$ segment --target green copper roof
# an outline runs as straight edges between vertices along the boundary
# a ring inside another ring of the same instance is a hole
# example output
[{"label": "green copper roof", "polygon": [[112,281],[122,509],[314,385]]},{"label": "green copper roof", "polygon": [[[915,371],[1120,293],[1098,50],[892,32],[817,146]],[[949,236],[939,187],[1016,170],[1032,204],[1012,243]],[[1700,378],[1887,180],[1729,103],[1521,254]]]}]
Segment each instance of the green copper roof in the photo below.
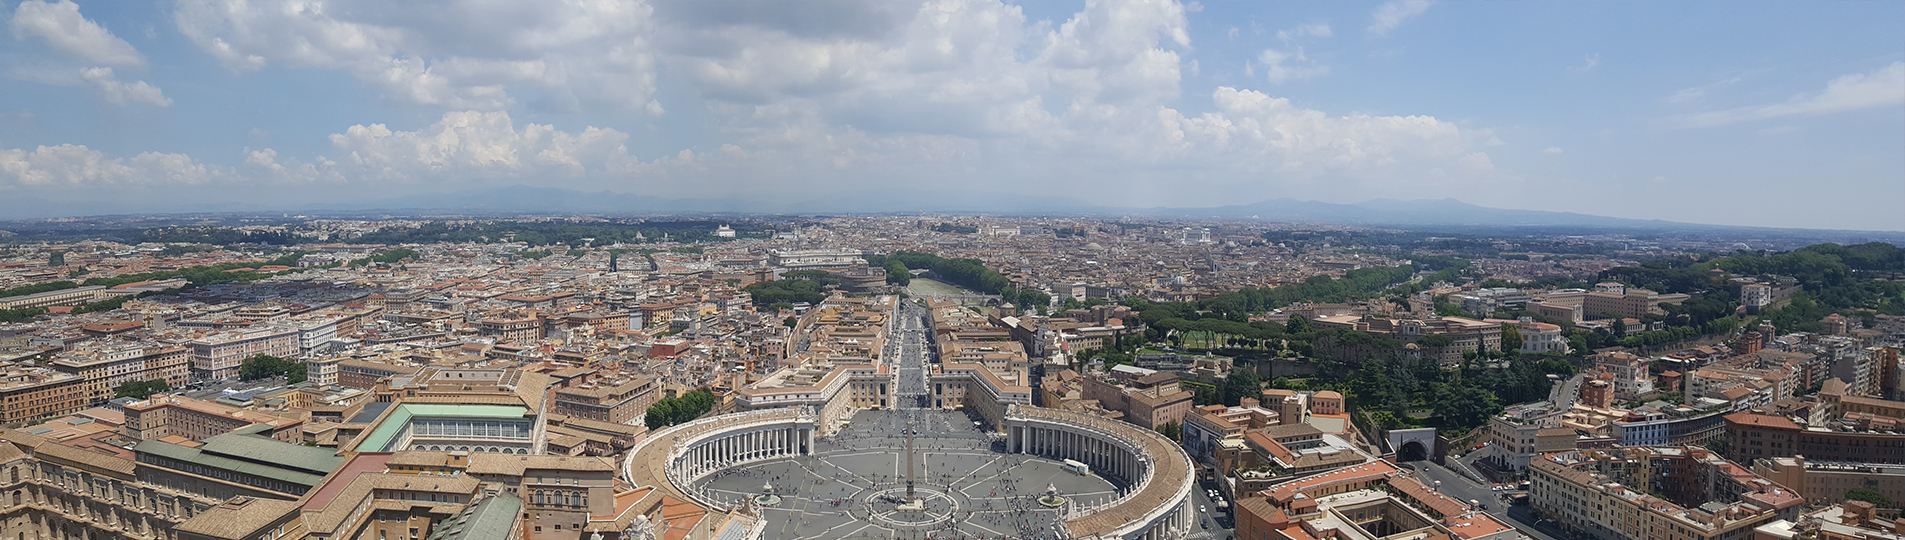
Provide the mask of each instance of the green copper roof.
[{"label": "green copper roof", "polygon": [[439,523],[429,536],[429,540],[486,540],[512,537],[512,526],[523,505],[521,499],[506,491],[493,496],[485,498],[470,506],[462,512]]},{"label": "green copper roof", "polygon": [[390,411],[382,422],[356,445],[355,450],[359,452],[377,452],[392,451],[389,447],[407,424],[417,417],[439,418],[494,419],[521,419],[529,410],[519,406],[478,405],[403,404],[398,404]]}]

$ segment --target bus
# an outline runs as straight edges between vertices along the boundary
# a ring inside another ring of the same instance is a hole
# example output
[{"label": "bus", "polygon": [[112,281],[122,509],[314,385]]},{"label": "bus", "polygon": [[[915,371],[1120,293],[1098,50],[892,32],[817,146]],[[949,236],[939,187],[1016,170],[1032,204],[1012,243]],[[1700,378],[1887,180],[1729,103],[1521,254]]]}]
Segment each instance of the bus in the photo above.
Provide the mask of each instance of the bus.
[{"label": "bus", "polygon": [[1063,465],[1066,470],[1082,476],[1091,474],[1089,466],[1084,463],[1070,459],[1063,459]]}]

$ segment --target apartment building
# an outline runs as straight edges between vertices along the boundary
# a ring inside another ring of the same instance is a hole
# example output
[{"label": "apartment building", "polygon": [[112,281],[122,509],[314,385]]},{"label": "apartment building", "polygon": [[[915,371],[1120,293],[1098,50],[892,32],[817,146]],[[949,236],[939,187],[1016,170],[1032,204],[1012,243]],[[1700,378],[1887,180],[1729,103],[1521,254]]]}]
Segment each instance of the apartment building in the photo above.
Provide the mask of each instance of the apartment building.
[{"label": "apartment building", "polygon": [[422,371],[423,366],[414,363],[391,361],[372,358],[352,358],[338,361],[336,365],[336,384],[352,388],[367,389],[374,388],[378,382],[386,378],[396,376],[414,375]]},{"label": "apartment building", "polygon": [[1175,374],[1167,372],[1154,372],[1132,379],[1122,384],[1108,378],[1098,377],[1085,377],[1083,381],[1083,399],[1096,400],[1106,409],[1123,413],[1123,420],[1151,429],[1172,422],[1183,423],[1185,415],[1191,411],[1194,392],[1182,387]]},{"label": "apartment building", "polygon": [[85,377],[39,367],[8,367],[0,376],[0,422],[11,423],[49,416],[69,414],[87,408],[92,404]]},{"label": "apartment building", "polygon": [[302,442],[301,428],[305,422],[300,418],[238,408],[182,396],[160,394],[144,400],[124,406],[125,422],[120,428],[121,435],[136,440],[155,440],[174,436],[196,441],[255,425],[266,426],[260,433],[269,438],[289,442]]},{"label": "apartment building", "polygon": [[494,314],[483,319],[479,324],[479,335],[496,338],[499,342],[532,342],[545,338],[544,319],[539,312],[509,312]]},{"label": "apartment building", "polygon": [[1412,478],[1406,477],[1386,462],[1376,461],[1362,465],[1346,467],[1280,484],[1271,488],[1238,496],[1236,516],[1236,537],[1248,540],[1316,540],[1354,538],[1444,538],[1454,540],[1512,540],[1523,536],[1514,528],[1472,507],[1469,503],[1444,495]]},{"label": "apartment building", "polygon": [[601,378],[575,383],[565,387],[554,389],[551,404],[553,412],[579,418],[619,424],[628,422],[643,415],[648,408],[660,399],[658,384],[654,378],[629,374],[624,374],[611,378]]},{"label": "apartment building", "polygon": [[1532,461],[1530,500],[1536,510],[1578,533],[1605,539],[1644,538],[1666,540],[1727,540],[1751,537],[1753,528],[1782,519],[1796,519],[1806,502],[1799,494],[1703,448],[1689,447],[1623,447],[1544,454]]},{"label": "apartment building", "polygon": [[1013,404],[1030,406],[1032,394],[1025,369],[995,370],[979,364],[944,363],[932,367],[928,374],[929,399],[935,408],[972,410],[995,426],[1002,425],[1006,409]]},{"label": "apartment building", "polygon": [[1211,463],[1217,459],[1217,449],[1227,440],[1241,443],[1244,431],[1278,425],[1282,415],[1277,411],[1263,407],[1260,400],[1255,398],[1243,398],[1238,406],[1232,407],[1216,404],[1192,409],[1191,413],[1184,416],[1183,425],[1183,445],[1194,458]]},{"label": "apartment building", "polygon": [[1848,490],[1865,489],[1875,491],[1893,500],[1905,500],[1905,466],[1896,464],[1823,461],[1810,460],[1801,456],[1756,459],[1751,463],[1754,473],[1772,480],[1784,486],[1799,490],[1808,503],[1815,506],[1823,506],[1846,500]]},{"label": "apartment building", "polygon": [[295,358],[300,356],[299,330],[291,328],[266,327],[253,329],[221,331],[197,337],[188,342],[192,355],[192,373],[200,380],[218,380],[236,377],[243,361],[261,354],[283,358]]},{"label": "apartment building", "polygon": [[113,398],[115,388],[127,381],[163,381],[170,387],[182,387],[191,381],[191,356],[188,347],[154,343],[112,343],[99,346],[82,346],[58,354],[50,363],[54,370],[84,377],[86,398],[89,404],[103,403]]}]

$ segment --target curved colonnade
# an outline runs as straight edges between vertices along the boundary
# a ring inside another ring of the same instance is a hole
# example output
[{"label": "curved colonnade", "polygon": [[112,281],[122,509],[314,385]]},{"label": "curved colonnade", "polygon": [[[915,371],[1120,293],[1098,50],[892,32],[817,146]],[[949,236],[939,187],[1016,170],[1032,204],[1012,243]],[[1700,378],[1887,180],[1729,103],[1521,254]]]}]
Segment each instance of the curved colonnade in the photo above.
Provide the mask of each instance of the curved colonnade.
[{"label": "curved colonnade", "polygon": [[700,419],[661,430],[640,441],[628,455],[624,468],[627,479],[634,486],[652,486],[678,498],[690,501],[704,508],[726,511],[735,506],[734,501],[717,501],[687,487],[706,475],[731,467],[761,461],[812,454],[818,417],[804,407],[741,412]]},{"label": "curved colonnade", "polygon": [[1187,537],[1194,519],[1190,501],[1195,480],[1191,460],[1175,443],[1155,432],[1128,423],[1070,411],[1014,405],[1006,413],[1007,451],[1084,462],[1098,474],[1123,481],[1120,497],[1108,503],[1087,508],[1074,508],[1063,518],[1069,537],[1129,540],[1178,540]]},{"label": "curved colonnade", "polygon": [[[1068,411],[1012,405],[1005,414],[1006,451],[1084,462],[1100,475],[1116,479],[1122,484],[1119,498],[1102,505],[1069,508],[1063,518],[1068,537],[1126,540],[1181,540],[1187,536],[1194,520],[1190,500],[1195,474],[1188,456],[1165,436],[1127,423]],[[702,419],[661,430],[642,440],[629,454],[623,468],[630,484],[651,487],[706,508],[727,511],[737,506],[737,501],[715,501],[690,488],[701,478],[725,469],[754,462],[813,454],[818,417],[806,407],[740,412]]]}]

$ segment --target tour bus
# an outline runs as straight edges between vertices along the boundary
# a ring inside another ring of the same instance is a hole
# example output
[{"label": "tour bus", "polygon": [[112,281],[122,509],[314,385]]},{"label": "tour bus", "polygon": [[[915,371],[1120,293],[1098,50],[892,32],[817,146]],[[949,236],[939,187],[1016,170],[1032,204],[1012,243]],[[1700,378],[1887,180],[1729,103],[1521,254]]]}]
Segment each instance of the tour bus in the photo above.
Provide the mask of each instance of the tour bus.
[{"label": "tour bus", "polygon": [[1081,462],[1069,459],[1065,459],[1063,462],[1064,468],[1069,471],[1079,475],[1089,475],[1090,471],[1089,466]]}]

